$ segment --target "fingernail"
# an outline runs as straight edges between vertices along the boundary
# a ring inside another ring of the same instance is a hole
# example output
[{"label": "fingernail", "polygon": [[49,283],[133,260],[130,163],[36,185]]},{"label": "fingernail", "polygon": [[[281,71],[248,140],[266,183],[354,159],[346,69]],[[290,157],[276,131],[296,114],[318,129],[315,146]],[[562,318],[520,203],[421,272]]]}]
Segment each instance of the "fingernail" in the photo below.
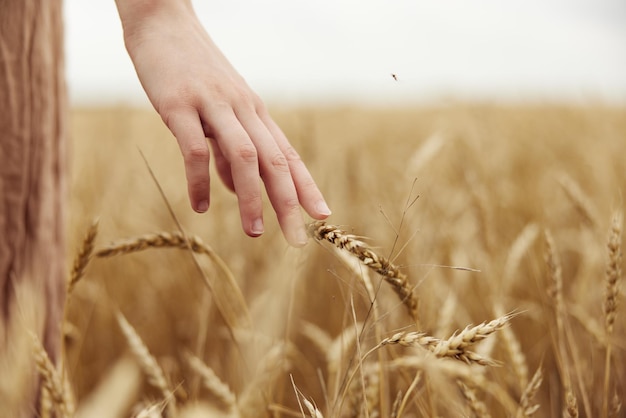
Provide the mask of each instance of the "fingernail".
[{"label": "fingernail", "polygon": [[332,213],[325,201],[322,200],[318,202],[317,203],[315,207],[318,213],[325,216],[329,216]]},{"label": "fingernail", "polygon": [[203,213],[207,211],[209,207],[209,204],[207,200],[203,200],[198,203],[197,206],[196,210],[201,213]]},{"label": "fingernail", "polygon": [[251,227],[251,233],[255,235],[259,235],[263,234],[264,230],[264,227],[262,219],[258,219],[254,220]]},{"label": "fingernail", "polygon": [[298,247],[302,247],[307,244],[308,238],[308,237],[304,228],[305,227],[300,227],[296,232],[296,239],[294,243],[294,246]]}]

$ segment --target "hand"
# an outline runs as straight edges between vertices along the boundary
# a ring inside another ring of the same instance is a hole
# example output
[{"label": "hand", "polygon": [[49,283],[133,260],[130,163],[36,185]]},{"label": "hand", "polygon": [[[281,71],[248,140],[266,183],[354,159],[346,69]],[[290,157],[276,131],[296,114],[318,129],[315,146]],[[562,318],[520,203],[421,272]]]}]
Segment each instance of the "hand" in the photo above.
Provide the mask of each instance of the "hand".
[{"label": "hand", "polygon": [[325,219],[330,213],[322,195],[304,164],[281,130],[272,119],[262,101],[248,86],[212,41],[195,15],[189,2],[177,0],[154,0],[150,3],[139,0],[116,0],[124,28],[126,46],[143,87],[153,105],[177,140],[184,158],[190,203],[195,211],[203,213],[208,209],[210,200],[209,162],[210,154],[207,138],[221,179],[237,195],[243,231],[250,236],[259,236],[264,232],[260,178],[262,179],[284,235],[292,246],[302,246],[308,241],[300,209],[301,205],[312,218]]}]

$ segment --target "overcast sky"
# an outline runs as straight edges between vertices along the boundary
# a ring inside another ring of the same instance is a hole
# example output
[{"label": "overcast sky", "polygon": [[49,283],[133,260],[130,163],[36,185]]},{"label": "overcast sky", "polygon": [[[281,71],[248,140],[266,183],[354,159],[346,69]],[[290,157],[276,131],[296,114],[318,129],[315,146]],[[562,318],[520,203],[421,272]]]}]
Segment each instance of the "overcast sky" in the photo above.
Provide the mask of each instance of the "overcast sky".
[{"label": "overcast sky", "polygon": [[[198,0],[193,2],[197,13],[213,39],[252,87],[268,102],[298,104],[320,101],[367,103],[421,102],[447,98],[502,100],[567,100],[582,101],[600,99],[626,104],[626,0],[266,0]],[[97,102],[148,104],[124,48],[120,23],[113,0],[65,0],[67,76],[73,103]]]}]

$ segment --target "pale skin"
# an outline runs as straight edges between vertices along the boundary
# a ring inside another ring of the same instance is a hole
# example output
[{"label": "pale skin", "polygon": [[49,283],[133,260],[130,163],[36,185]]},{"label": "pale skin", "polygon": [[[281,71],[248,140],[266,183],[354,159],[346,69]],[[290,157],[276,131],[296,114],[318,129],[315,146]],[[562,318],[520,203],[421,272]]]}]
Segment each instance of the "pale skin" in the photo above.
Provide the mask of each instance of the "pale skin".
[{"label": "pale skin", "polygon": [[245,233],[253,237],[259,236],[264,232],[261,179],[287,242],[296,247],[306,245],[307,237],[301,207],[314,219],[325,219],[331,212],[307,168],[284,134],[269,114],[265,105],[232,66],[211,39],[195,15],[190,0],[115,0],[124,30],[125,44],[143,88],[154,107],[177,140],[184,160],[190,203],[195,212],[202,213],[208,211],[210,199],[209,161],[212,154],[217,171],[223,183],[237,195],[242,226]]}]

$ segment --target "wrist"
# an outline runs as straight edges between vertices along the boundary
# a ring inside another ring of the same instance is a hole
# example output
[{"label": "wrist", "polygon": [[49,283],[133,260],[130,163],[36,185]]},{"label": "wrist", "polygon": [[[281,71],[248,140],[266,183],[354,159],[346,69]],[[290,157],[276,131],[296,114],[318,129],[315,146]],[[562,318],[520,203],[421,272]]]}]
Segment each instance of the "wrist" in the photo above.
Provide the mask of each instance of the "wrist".
[{"label": "wrist", "polygon": [[164,25],[169,26],[177,20],[194,18],[195,14],[190,0],[115,0],[122,25],[126,45],[129,52],[135,44],[141,41],[146,33],[150,32],[150,28],[156,25],[160,26]]}]

